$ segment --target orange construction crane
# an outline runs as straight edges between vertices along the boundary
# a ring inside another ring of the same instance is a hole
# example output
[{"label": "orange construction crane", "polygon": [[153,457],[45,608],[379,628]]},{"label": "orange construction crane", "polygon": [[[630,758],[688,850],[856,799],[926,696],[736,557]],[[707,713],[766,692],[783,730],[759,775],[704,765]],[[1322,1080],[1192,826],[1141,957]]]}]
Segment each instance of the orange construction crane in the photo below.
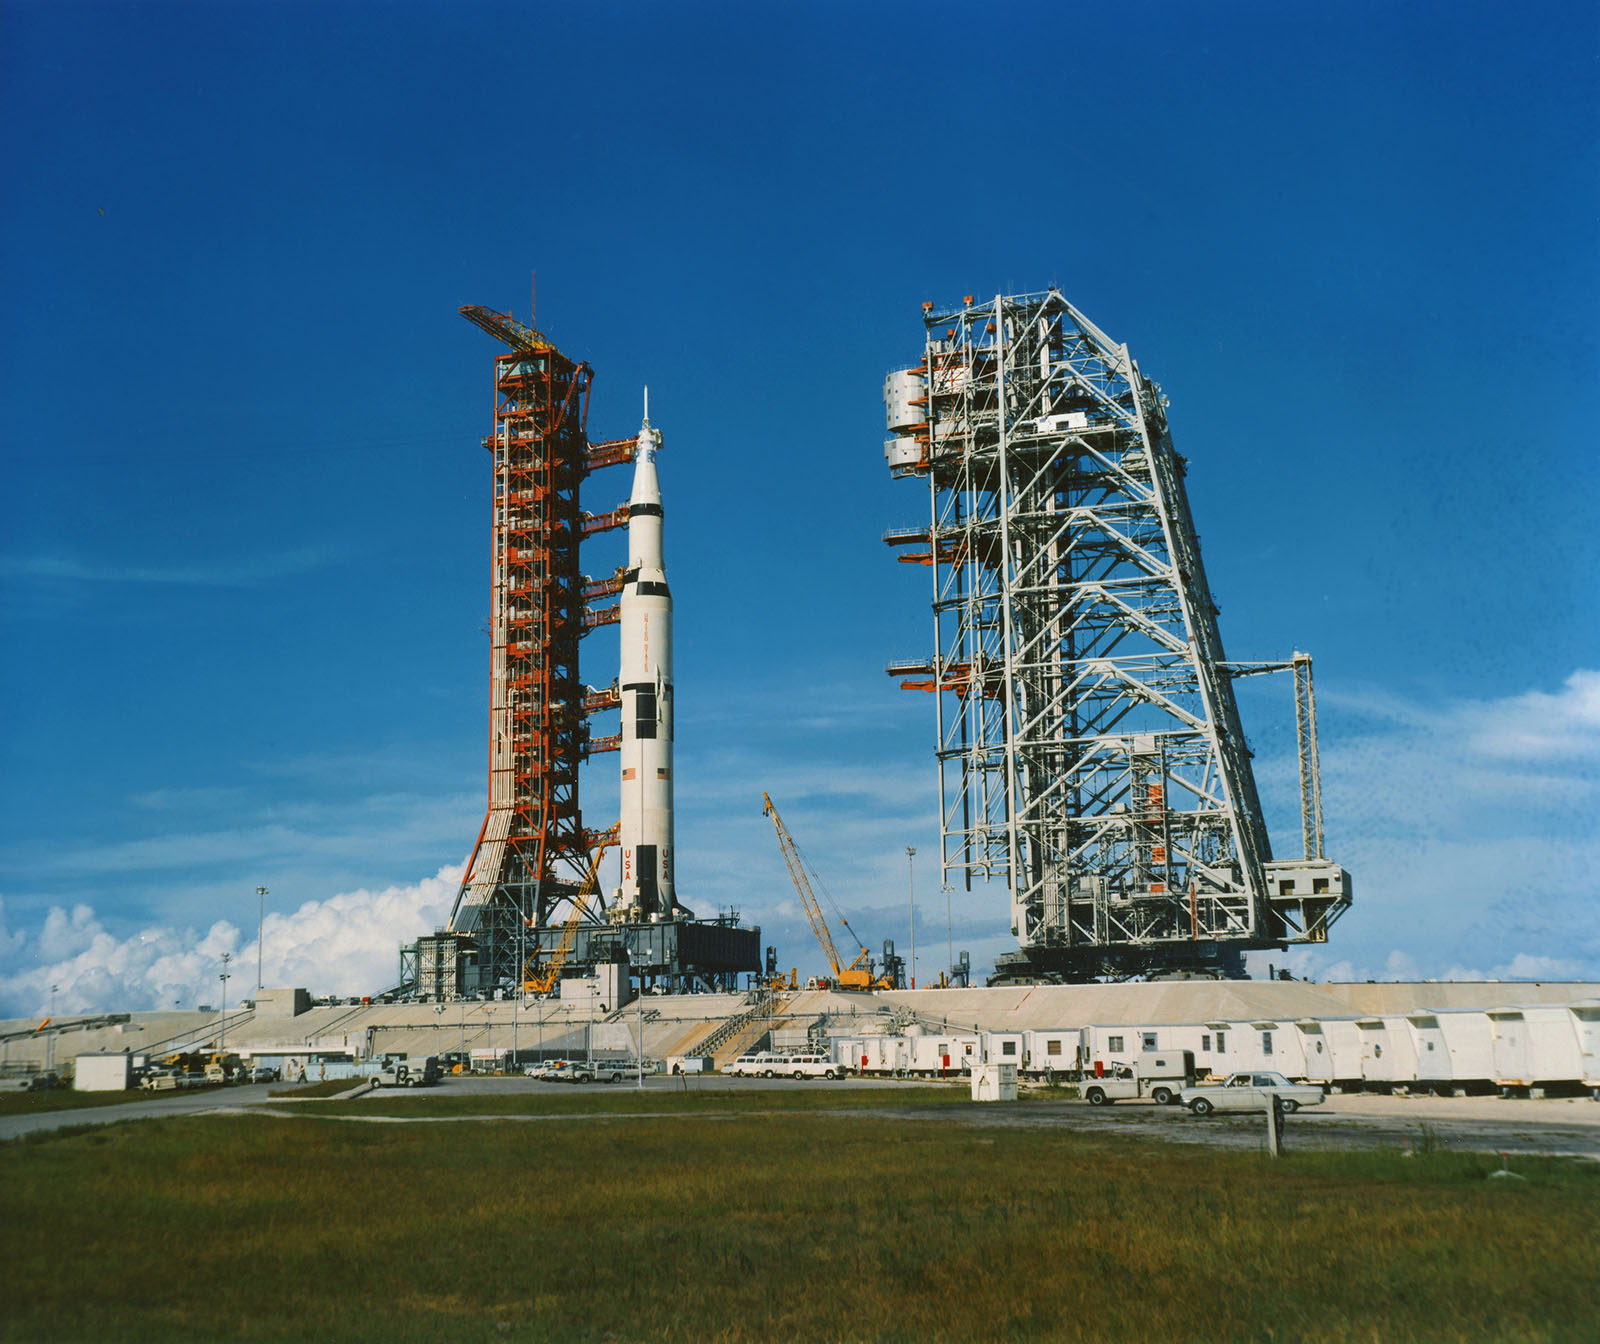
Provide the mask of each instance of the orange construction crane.
[{"label": "orange construction crane", "polygon": [[869,951],[842,917],[840,921],[859,945],[859,951],[848,967],[842,963],[796,846],[769,796],[763,792],[764,814],[771,818],[780,848],[799,898],[840,989],[870,990],[895,988],[887,979],[874,975]]},{"label": "orange construction crane", "polygon": [[617,840],[608,832],[601,839],[592,856],[587,875],[573,899],[570,913],[563,927],[560,942],[550,958],[540,970],[533,971],[524,966],[524,992],[539,995],[549,993],[559,982],[564,965],[575,945],[577,930],[587,906],[587,900],[596,891],[600,864],[606,850]]}]

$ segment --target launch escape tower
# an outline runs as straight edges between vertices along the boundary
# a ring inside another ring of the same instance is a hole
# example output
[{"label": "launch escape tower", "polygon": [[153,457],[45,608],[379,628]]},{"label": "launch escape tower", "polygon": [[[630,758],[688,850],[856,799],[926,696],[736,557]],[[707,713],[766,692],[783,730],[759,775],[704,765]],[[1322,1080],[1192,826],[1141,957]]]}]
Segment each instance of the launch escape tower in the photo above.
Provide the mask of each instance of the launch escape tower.
[{"label": "launch escape tower", "polygon": [[717,983],[758,967],[759,931],[738,928],[736,914],[705,922],[686,917],[637,926],[606,919],[603,899],[585,889],[605,848],[617,844],[618,827],[587,829],[579,803],[579,765],[595,754],[619,750],[622,735],[593,736],[589,716],[622,706],[617,680],[602,688],[583,684],[578,671],[582,636],[620,619],[619,605],[594,605],[624,591],[626,569],[593,579],[580,571],[579,543],[598,533],[628,527],[628,504],[595,515],[580,508],[580,484],[593,470],[634,461],[635,438],[590,443],[586,433],[592,369],[567,357],[538,332],[503,313],[464,305],[462,315],[509,347],[495,356],[493,430],[482,442],[492,457],[489,775],[487,812],[466,867],[447,927],[401,951],[401,986],[426,999],[502,989],[512,993],[541,973],[626,958],[642,979],[647,973],[677,988],[692,978]]},{"label": "launch escape tower", "polygon": [[[944,873],[1008,884],[1017,952],[997,958],[997,982],[1179,973],[1242,975],[1244,951],[1320,941],[1351,902],[1349,874],[1323,858],[1309,657],[1279,664],[1229,664],[1225,658],[1183,481],[1186,462],[1172,448],[1164,398],[1128,355],[1053,290],[939,312],[924,303],[924,359],[885,380],[889,469],[928,481],[928,524],[885,534],[902,561],[931,567],[935,655],[889,665],[905,686],[935,695]],[[1304,859],[1273,861],[1234,695],[1232,676],[1293,667],[1306,815]]]}]

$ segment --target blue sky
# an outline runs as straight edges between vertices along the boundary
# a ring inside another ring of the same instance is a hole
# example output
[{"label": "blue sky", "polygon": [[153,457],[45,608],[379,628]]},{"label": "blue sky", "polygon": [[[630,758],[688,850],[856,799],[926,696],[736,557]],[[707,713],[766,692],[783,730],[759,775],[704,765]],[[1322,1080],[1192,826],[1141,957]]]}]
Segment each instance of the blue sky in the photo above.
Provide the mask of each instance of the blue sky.
[{"label": "blue sky", "polygon": [[[928,643],[926,570],[896,564],[880,533],[920,516],[922,494],[882,470],[881,375],[920,350],[920,302],[1058,286],[1165,388],[1231,656],[1316,655],[1332,854],[1353,870],[1359,902],[1327,947],[1294,963],[1310,975],[1600,975],[1594,848],[1600,713],[1596,616],[1597,16],[1589,4],[1276,4],[956,5],[0,4],[3,229],[5,489],[0,494],[0,674],[6,710],[0,832],[0,1011],[35,1011],[54,982],[79,1007],[200,997],[223,949],[255,959],[256,885],[270,886],[266,977],[354,990],[391,971],[395,945],[440,918],[484,807],[489,340],[455,315],[463,302],[527,311],[536,267],[539,326],[596,369],[593,436],[633,433],[644,382],[666,439],[667,549],[678,617],[680,895],[702,911],[736,905],[803,971],[821,969],[759,807],[765,788],[867,942],[907,941],[905,844],[918,846],[921,975],[943,963],[929,701],[894,688],[882,665]],[[1297,844],[1288,687],[1243,682],[1243,710],[1280,852]],[[956,899],[950,937],[983,965],[1009,944],[1002,898]],[[594,823],[615,803],[614,758],[598,757],[584,785]],[[587,679],[612,678],[615,632],[585,643]],[[626,498],[623,471],[584,487],[596,511]],[[616,537],[589,543],[591,573],[615,566]]]}]

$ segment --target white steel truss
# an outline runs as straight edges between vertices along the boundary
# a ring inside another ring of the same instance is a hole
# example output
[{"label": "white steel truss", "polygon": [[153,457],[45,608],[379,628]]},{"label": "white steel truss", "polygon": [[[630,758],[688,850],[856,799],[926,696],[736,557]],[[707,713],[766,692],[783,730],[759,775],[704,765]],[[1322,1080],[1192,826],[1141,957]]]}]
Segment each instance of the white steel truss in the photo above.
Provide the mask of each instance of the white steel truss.
[{"label": "white steel truss", "polygon": [[[1237,971],[1242,950],[1324,936],[1338,901],[1277,911],[1269,879],[1270,849],[1187,498],[1159,389],[1142,375],[1131,357],[1053,290],[935,314],[926,304],[924,363],[890,375],[885,392],[892,432],[885,452],[894,473],[927,476],[929,526],[888,534],[891,545],[927,544],[903,559],[931,565],[936,655],[891,665],[907,686],[936,692],[944,871],[966,880],[1002,880],[1011,888],[1012,930],[1029,962],[1070,974],[1124,973],[1199,964]],[[1347,903],[1348,877],[1319,887]]]}]

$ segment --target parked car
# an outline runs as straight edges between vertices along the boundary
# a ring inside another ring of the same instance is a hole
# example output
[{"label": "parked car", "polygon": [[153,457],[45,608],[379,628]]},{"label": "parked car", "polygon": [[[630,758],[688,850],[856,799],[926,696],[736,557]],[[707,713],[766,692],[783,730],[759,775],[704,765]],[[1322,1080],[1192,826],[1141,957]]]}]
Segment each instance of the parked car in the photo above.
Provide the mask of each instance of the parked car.
[{"label": "parked car", "polygon": [[776,1076],[784,1057],[773,1052],[761,1052],[755,1054],[740,1056],[722,1071],[731,1076],[762,1076],[770,1078]]},{"label": "parked car", "polygon": [[831,1080],[841,1075],[843,1071],[833,1061],[829,1055],[814,1053],[799,1053],[780,1057],[774,1068],[775,1076],[785,1076],[796,1079],[821,1077]]},{"label": "parked car", "polygon": [[1232,1074],[1221,1083],[1184,1088],[1178,1094],[1178,1104],[1188,1107],[1196,1116],[1204,1117],[1215,1111],[1264,1111],[1274,1097],[1282,1100],[1284,1110],[1291,1113],[1305,1105],[1320,1104],[1324,1099],[1323,1089],[1317,1084],[1293,1084],[1282,1074],[1273,1071]]},{"label": "parked car", "polygon": [[266,1066],[254,1066],[249,1070],[248,1081],[253,1083],[276,1082],[280,1080],[280,1073],[277,1068]]}]

